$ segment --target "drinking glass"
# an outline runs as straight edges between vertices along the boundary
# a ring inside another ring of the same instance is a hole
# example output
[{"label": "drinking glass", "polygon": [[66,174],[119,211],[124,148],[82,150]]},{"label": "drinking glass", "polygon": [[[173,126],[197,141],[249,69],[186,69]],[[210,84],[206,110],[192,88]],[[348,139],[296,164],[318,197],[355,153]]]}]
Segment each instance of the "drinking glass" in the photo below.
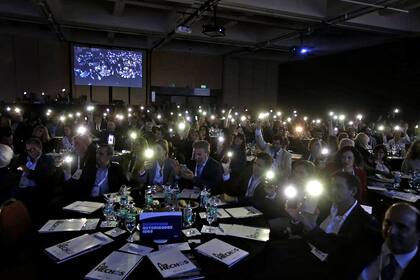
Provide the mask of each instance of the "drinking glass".
[{"label": "drinking glass", "polygon": [[131,243],[134,241],[134,235],[133,233],[136,228],[137,224],[137,215],[134,215],[130,213],[130,214],[127,215],[125,219],[125,227],[126,229],[130,234],[129,238],[126,240]]}]

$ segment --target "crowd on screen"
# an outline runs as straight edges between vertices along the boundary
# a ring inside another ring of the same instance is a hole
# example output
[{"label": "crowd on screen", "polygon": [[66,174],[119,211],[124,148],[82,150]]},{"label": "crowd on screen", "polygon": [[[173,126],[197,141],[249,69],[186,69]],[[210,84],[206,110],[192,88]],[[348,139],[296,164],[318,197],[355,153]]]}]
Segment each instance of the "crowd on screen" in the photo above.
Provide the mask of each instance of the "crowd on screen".
[{"label": "crowd on screen", "polygon": [[[418,127],[395,119],[374,123],[367,122],[361,114],[352,118],[331,113],[322,119],[311,119],[295,111],[289,115],[277,111],[253,112],[249,110],[192,108],[176,105],[163,108],[154,106],[137,106],[130,108],[92,107],[58,111],[46,108],[39,114],[35,114],[28,108],[11,105],[3,107],[0,119],[0,204],[11,198],[21,200],[30,211],[34,222],[43,223],[49,214],[76,200],[102,200],[104,194],[118,191],[122,185],[131,186],[132,197],[141,200],[146,187],[150,185],[171,185],[176,183],[182,188],[205,188],[227,202],[242,205],[252,205],[261,210],[268,219],[287,218],[290,222],[289,235],[302,238],[271,240],[269,244],[257,278],[284,272],[286,268],[298,279],[305,273],[319,279],[416,279],[420,258],[417,247],[420,236],[420,213],[414,206],[404,203],[396,204],[389,208],[382,222],[368,213],[361,206],[371,204],[368,191],[368,178],[375,177],[392,179],[400,173],[416,177],[420,169],[420,141]],[[314,179],[323,184],[325,190],[314,211],[305,211],[305,186]],[[297,191],[297,198],[292,201],[284,192],[292,185]],[[390,159],[400,159],[399,166],[392,165]],[[148,156],[146,150],[154,152]]]}]

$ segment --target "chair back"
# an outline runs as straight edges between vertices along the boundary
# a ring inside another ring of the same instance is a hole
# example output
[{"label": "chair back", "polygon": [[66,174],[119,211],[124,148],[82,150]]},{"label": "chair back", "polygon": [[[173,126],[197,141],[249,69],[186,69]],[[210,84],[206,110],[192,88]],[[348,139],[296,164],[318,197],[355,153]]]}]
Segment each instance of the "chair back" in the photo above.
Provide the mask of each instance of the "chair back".
[{"label": "chair back", "polygon": [[2,243],[6,245],[10,245],[15,243],[21,241],[25,240],[28,236],[30,232],[31,226],[31,221],[29,213],[25,205],[20,201],[14,199],[10,199],[2,204],[0,207],[0,238]]}]

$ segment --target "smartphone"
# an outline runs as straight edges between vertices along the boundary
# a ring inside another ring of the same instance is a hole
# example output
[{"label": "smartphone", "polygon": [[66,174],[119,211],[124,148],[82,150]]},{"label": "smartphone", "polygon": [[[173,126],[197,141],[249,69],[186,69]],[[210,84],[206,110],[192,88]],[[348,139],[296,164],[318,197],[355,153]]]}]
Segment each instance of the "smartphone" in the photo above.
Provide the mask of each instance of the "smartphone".
[{"label": "smartphone", "polygon": [[303,204],[302,211],[303,211],[310,214],[315,214],[316,208],[317,210],[319,198],[315,197],[307,197],[304,202]]},{"label": "smartphone", "polygon": [[110,134],[108,137],[108,144],[110,145],[114,145],[115,143],[115,139],[114,135]]}]

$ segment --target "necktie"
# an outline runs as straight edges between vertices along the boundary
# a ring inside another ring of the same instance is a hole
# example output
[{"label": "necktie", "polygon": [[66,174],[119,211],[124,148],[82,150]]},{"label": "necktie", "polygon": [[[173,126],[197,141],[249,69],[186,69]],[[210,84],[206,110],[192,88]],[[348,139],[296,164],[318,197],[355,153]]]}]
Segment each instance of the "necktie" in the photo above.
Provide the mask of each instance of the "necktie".
[{"label": "necktie", "polygon": [[203,165],[202,164],[198,164],[197,167],[197,177],[201,177],[202,172],[203,168]]},{"label": "necktie", "polygon": [[389,256],[389,263],[381,269],[381,280],[391,280],[394,278],[397,268],[399,267],[397,262],[395,258],[391,253]]}]

